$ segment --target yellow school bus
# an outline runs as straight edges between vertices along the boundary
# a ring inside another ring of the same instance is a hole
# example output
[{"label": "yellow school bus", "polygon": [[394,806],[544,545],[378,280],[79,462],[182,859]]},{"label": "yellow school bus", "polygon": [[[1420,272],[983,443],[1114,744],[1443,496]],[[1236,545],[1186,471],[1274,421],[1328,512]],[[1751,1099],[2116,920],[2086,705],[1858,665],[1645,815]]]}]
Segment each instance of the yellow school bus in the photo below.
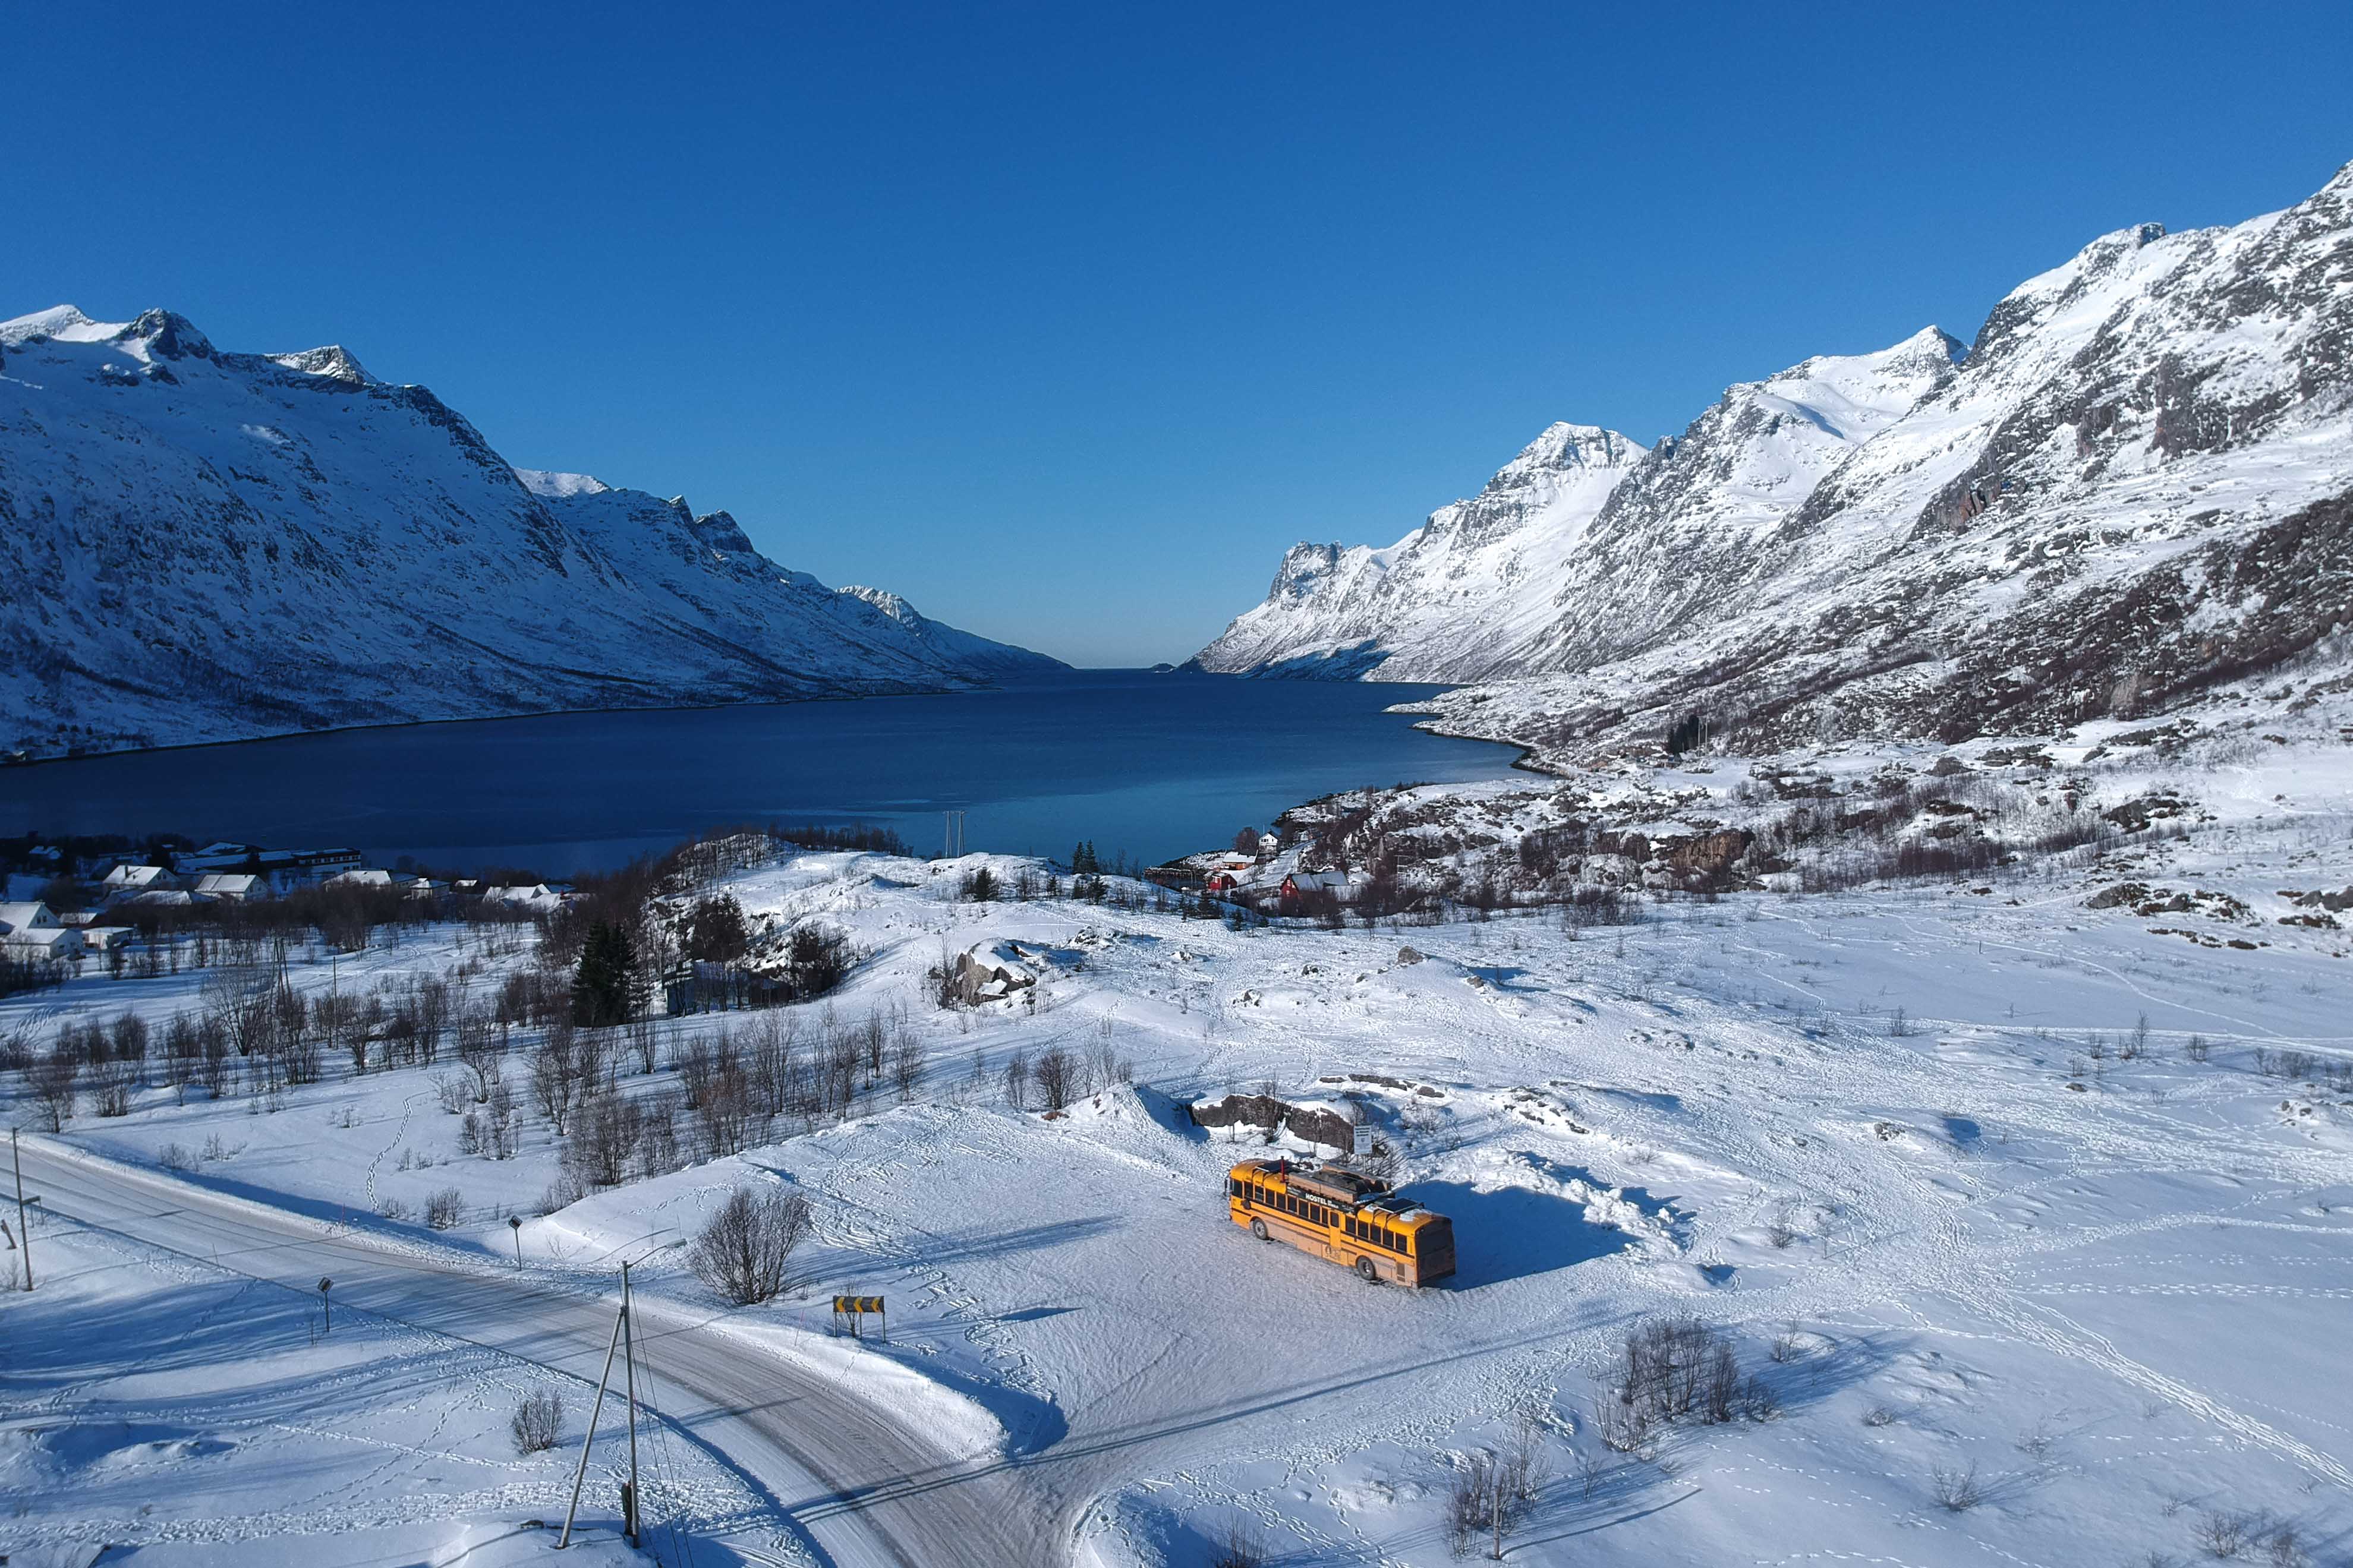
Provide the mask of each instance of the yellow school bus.
[{"label": "yellow school bus", "polygon": [[1455,1271],[1455,1255],[1451,1221],[1390,1192],[1384,1183],[1349,1171],[1277,1160],[1246,1161],[1230,1168],[1227,1191],[1229,1217],[1261,1241],[1281,1241],[1356,1270],[1364,1279],[1420,1287]]}]

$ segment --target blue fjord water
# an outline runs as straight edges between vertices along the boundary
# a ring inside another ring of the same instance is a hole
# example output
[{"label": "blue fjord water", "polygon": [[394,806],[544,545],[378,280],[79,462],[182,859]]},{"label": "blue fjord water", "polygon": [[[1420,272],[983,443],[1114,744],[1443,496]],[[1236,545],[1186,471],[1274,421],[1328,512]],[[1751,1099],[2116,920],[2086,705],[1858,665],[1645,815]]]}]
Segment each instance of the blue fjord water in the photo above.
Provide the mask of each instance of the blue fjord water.
[{"label": "blue fjord water", "polygon": [[591,713],[350,731],[0,769],[0,835],[168,831],[278,846],[353,845],[384,864],[404,855],[435,867],[522,866],[552,877],[614,866],[709,827],[736,823],[872,821],[898,828],[920,853],[939,852],[944,809],[964,810],[967,848],[1064,856],[1077,839],[1152,861],[1227,843],[1241,825],[1264,826],[1283,808],[1335,790],[1407,781],[1449,782],[1506,776],[1516,752],[1502,746],[1429,735],[1384,708],[1440,689],[1388,684],[1246,679],[1185,673],[1086,670],[979,693],[714,709]]}]

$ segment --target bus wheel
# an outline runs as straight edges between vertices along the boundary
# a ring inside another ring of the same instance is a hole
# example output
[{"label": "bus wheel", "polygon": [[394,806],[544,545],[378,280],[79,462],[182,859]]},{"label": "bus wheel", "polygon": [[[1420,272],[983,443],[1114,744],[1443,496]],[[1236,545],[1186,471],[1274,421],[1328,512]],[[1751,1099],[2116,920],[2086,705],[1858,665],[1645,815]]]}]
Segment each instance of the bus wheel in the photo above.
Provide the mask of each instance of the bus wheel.
[{"label": "bus wheel", "polygon": [[1262,1241],[1269,1240],[1269,1230],[1262,1219],[1252,1218],[1250,1225],[1250,1229],[1254,1237]]},{"label": "bus wheel", "polygon": [[1377,1282],[1378,1271],[1374,1260],[1368,1257],[1360,1257],[1356,1262],[1356,1271],[1368,1282]]}]

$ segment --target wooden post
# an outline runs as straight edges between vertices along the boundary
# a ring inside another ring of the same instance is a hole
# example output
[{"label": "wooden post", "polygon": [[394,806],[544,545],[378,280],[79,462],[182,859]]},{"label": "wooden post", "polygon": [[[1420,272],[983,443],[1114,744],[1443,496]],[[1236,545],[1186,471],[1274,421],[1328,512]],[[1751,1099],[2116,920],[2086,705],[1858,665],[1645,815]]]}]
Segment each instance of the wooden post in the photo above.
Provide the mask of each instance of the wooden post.
[{"label": "wooden post", "polygon": [[11,1149],[19,1217],[19,1229],[23,1237],[25,1291],[29,1292],[34,1289],[34,1279],[30,1255],[30,1232],[23,1188],[17,1131],[11,1127]]}]

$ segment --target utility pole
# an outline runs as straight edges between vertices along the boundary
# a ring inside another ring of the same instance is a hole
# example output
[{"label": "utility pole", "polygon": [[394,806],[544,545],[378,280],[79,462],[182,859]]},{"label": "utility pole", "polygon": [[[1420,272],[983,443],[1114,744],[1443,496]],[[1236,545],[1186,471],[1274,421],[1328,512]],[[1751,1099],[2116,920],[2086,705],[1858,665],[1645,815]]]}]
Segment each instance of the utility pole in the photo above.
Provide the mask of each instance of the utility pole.
[{"label": "utility pole", "polygon": [[628,1262],[622,1263],[623,1290],[622,1321],[628,1412],[630,1470],[624,1518],[625,1534],[633,1549],[640,1545],[638,1523],[641,1498],[638,1471],[634,1372],[634,1326],[632,1319]]},{"label": "utility pole", "polygon": [[630,1303],[629,1264],[623,1264],[623,1295],[586,1428],[563,1528],[555,1548],[561,1550],[568,1547],[596,1430],[616,1354],[628,1346],[625,1374],[629,1407],[630,1480],[624,1495],[624,1524],[633,1547],[637,1544],[638,1495],[638,1468],[634,1382],[634,1348],[630,1327]]},{"label": "utility pole", "polygon": [[578,1463],[563,1528],[555,1549],[565,1549],[568,1545],[596,1424],[601,1415],[601,1406],[608,1383],[612,1362],[620,1343],[626,1315],[625,1307],[623,1312],[617,1315],[590,1417],[584,1434],[582,1452]]},{"label": "utility pole", "polygon": [[25,1291],[29,1292],[34,1289],[34,1279],[30,1255],[30,1232],[22,1181],[17,1130],[11,1128],[11,1149],[19,1217],[19,1229],[23,1237]]}]

